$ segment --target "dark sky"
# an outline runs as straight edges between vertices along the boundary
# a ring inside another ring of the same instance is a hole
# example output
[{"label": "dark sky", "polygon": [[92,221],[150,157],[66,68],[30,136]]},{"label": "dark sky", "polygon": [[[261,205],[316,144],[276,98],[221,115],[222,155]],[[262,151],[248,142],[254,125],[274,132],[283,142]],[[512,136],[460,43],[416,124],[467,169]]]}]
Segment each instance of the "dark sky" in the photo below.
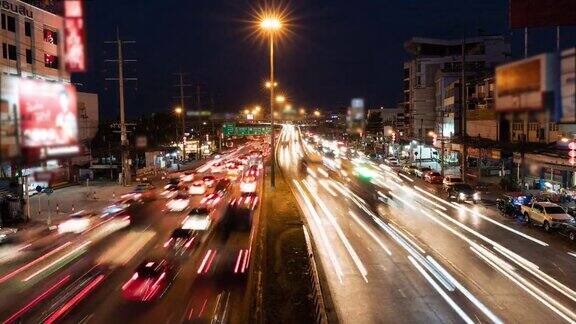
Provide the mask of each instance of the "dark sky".
[{"label": "dark sky", "polygon": [[[127,64],[126,76],[139,78],[138,82],[126,83],[126,109],[129,116],[169,110],[177,104],[173,97],[177,95],[175,72],[180,68],[189,74],[185,83],[202,82],[202,103],[213,102],[216,111],[237,111],[247,105],[266,102],[266,93],[262,87],[268,73],[267,46],[250,35],[252,30],[249,21],[258,2],[253,1],[219,0],[86,0],[89,56],[89,72],[74,76],[74,81],[84,84],[78,90],[100,93],[101,118],[115,118],[118,113],[117,82],[104,82],[104,78],[116,76],[116,64],[103,62],[116,57],[116,46],[103,43],[115,37],[116,25],[120,28],[122,38],[137,41],[135,45],[125,45],[125,58],[139,60],[134,64]],[[522,31],[508,29],[508,1],[448,0],[300,0],[288,3],[291,21],[290,33],[277,47],[277,76],[280,87],[297,106],[318,107],[329,109],[345,107],[352,97],[365,97],[369,107],[394,107],[401,95],[402,61],[407,58],[402,44],[412,36],[451,38],[477,35],[479,29],[491,34],[503,34],[512,38],[514,56],[522,54]],[[530,32],[530,53],[554,50],[555,29],[537,29]],[[576,44],[576,28],[562,28],[562,47]],[[195,87],[185,88],[186,95],[194,96]],[[194,103],[190,97],[186,103],[189,108]]]}]

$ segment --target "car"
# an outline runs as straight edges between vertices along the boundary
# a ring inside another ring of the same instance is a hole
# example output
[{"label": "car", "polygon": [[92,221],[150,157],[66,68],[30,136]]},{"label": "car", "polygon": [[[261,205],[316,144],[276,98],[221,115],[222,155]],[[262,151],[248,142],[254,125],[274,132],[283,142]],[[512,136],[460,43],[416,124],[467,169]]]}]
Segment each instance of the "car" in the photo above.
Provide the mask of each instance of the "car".
[{"label": "car", "polygon": [[252,176],[245,176],[247,177],[243,177],[242,181],[240,183],[240,191],[243,192],[255,192],[257,187],[257,185],[256,178]]},{"label": "car", "polygon": [[171,234],[170,239],[163,244],[164,248],[168,248],[172,250],[176,254],[183,254],[190,251],[193,248],[199,244],[197,234],[194,230],[190,229],[180,228],[176,228]]},{"label": "car", "polygon": [[219,162],[215,162],[211,165],[211,169],[210,169],[212,173],[219,173],[224,171],[225,165],[223,163]]},{"label": "car", "polygon": [[182,223],[181,228],[193,230],[198,231],[208,231],[212,224],[211,214],[209,209],[205,207],[198,207],[200,208],[195,208],[191,210]]},{"label": "car", "polygon": [[438,184],[442,183],[443,178],[441,174],[439,172],[433,171],[429,171],[424,174],[424,180],[432,184]]},{"label": "car", "polygon": [[574,222],[569,222],[567,223],[563,223],[559,226],[558,231],[561,235],[568,237],[570,241],[575,242],[576,242],[576,223]]},{"label": "car", "polygon": [[208,175],[203,177],[202,180],[206,186],[206,187],[210,188],[213,187],[216,181],[214,176]]},{"label": "car", "polygon": [[180,190],[178,184],[169,184],[164,187],[164,191],[159,195],[164,198],[169,199],[175,196],[178,192]]},{"label": "car", "polygon": [[201,199],[200,203],[206,207],[212,207],[218,204],[222,199],[222,194],[217,192],[214,192],[207,195]]},{"label": "car", "polygon": [[529,205],[521,205],[521,211],[524,216],[525,223],[529,224],[531,223],[542,226],[544,230],[548,232],[554,229],[558,229],[562,224],[574,222],[574,218],[568,214],[564,208],[556,204],[549,202],[535,202]]},{"label": "car", "polygon": [[155,195],[154,190],[155,188],[151,183],[147,182],[143,182],[145,183],[140,183],[136,185],[132,193],[144,199],[154,199]]},{"label": "car", "polygon": [[420,178],[423,178],[425,173],[426,173],[433,170],[429,167],[428,167],[424,166],[426,167],[421,167],[414,170],[413,173],[416,176]]},{"label": "car", "polygon": [[17,230],[16,228],[12,228],[0,227],[0,243],[4,242],[10,239],[11,236],[17,232]]},{"label": "car", "polygon": [[122,196],[120,200],[119,200],[114,204],[124,209],[134,208],[141,205],[143,203],[142,198],[142,196],[138,194],[134,194],[132,195],[128,195]]},{"label": "car", "polygon": [[206,190],[206,187],[204,181],[200,180],[194,182],[189,186],[189,190],[188,191],[190,195],[201,195],[205,194]]},{"label": "car", "polygon": [[463,183],[456,183],[450,186],[448,190],[448,199],[455,199],[460,202],[465,202],[469,201],[475,203],[477,203],[481,199],[479,192],[475,191],[469,184]]},{"label": "car", "polygon": [[79,234],[87,230],[91,226],[94,221],[94,217],[96,214],[90,211],[82,210],[69,215],[68,219],[62,222],[58,226],[58,232],[62,234],[65,233],[72,233]]},{"label": "car", "polygon": [[230,206],[234,208],[245,209],[254,210],[256,207],[259,199],[257,194],[254,192],[244,192],[246,193],[242,193],[239,197],[235,198],[231,201]]},{"label": "car", "polygon": [[155,300],[161,297],[169,288],[173,276],[174,268],[167,260],[163,259],[158,260],[154,259],[148,259],[141,263],[137,268],[135,272],[132,276],[122,287],[122,295],[124,299],[131,301],[136,301],[147,302]]},{"label": "car", "polygon": [[530,197],[525,195],[524,193],[518,192],[512,192],[501,196],[496,199],[496,206],[500,213],[507,216],[511,217],[515,217],[519,215],[522,215],[521,210],[521,205],[526,204],[530,202]]},{"label": "car", "polygon": [[185,171],[181,176],[181,180],[185,182],[189,182],[193,181],[194,177],[194,173],[189,171]]},{"label": "car", "polygon": [[460,176],[448,175],[449,176],[445,176],[442,182],[443,186],[443,188],[446,192],[449,188],[449,187],[455,185],[455,184],[464,183],[461,177]]},{"label": "car", "polygon": [[166,207],[167,207],[169,211],[176,212],[182,211],[186,209],[189,205],[190,201],[189,196],[183,193],[179,193],[166,203]]},{"label": "car", "polygon": [[238,176],[241,170],[235,164],[233,165],[228,166],[227,171],[228,176],[234,179]]},{"label": "car", "polygon": [[408,174],[412,175],[414,174],[417,167],[413,165],[405,165],[404,167],[403,165],[402,171],[403,171]]},{"label": "car", "polygon": [[180,178],[176,177],[171,177],[168,182],[168,184],[174,185],[178,185],[180,182]]},{"label": "car", "polygon": [[251,165],[245,173],[245,175],[256,177],[260,176],[259,175],[259,170],[258,165]]}]

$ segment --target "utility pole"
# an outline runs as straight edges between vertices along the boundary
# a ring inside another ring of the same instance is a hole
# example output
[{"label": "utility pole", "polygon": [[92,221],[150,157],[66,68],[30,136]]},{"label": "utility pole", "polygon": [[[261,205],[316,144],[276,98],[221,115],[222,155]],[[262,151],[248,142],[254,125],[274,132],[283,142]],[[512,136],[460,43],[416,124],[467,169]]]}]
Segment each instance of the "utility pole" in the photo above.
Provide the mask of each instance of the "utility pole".
[{"label": "utility pole", "polygon": [[173,73],[179,77],[179,82],[180,83],[175,86],[179,87],[180,95],[179,94],[181,112],[182,124],[182,143],[183,147],[182,151],[183,159],[184,162],[187,158],[186,149],[186,130],[185,123],[186,115],[186,111],[184,103],[184,98],[186,98],[184,95],[184,87],[189,86],[191,86],[189,84],[185,84],[183,83],[184,75],[187,75],[187,73],[179,72],[176,73]]},{"label": "utility pole", "polygon": [[119,85],[119,96],[120,118],[121,151],[121,163],[122,185],[129,185],[131,181],[131,176],[129,158],[129,144],[127,136],[127,132],[125,118],[124,84],[127,81],[136,81],[138,78],[125,78],[123,69],[125,62],[136,62],[136,60],[127,60],[123,58],[122,44],[132,44],[136,41],[131,41],[121,40],[118,28],[117,29],[115,41],[106,41],[105,43],[117,44],[117,60],[104,60],[107,62],[118,62],[118,78],[105,78],[108,80],[118,81]]},{"label": "utility pole", "polygon": [[461,173],[462,181],[466,182],[467,153],[466,138],[466,116],[467,106],[466,91],[465,68],[465,62],[466,64],[465,55],[465,38],[463,38],[462,41],[461,66],[461,136],[462,150]]}]

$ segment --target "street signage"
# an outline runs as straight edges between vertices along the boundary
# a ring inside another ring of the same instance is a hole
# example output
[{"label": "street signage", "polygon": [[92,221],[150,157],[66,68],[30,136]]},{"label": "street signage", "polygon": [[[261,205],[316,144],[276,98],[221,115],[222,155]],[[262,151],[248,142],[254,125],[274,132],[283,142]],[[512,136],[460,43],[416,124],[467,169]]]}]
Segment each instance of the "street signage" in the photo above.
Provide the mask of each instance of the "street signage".
[{"label": "street signage", "polygon": [[250,136],[270,134],[272,129],[271,126],[237,126],[233,123],[225,123],[222,127],[222,134],[225,136]]}]

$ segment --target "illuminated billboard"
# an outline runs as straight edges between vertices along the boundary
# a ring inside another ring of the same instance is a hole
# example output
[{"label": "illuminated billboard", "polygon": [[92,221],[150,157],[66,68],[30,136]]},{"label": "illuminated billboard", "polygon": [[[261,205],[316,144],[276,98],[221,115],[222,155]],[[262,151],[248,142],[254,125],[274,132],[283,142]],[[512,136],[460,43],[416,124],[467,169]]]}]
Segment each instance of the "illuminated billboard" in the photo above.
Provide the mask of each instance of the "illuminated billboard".
[{"label": "illuminated billboard", "polygon": [[554,93],[557,82],[558,73],[556,68],[557,60],[553,54],[542,54],[533,57],[503,65],[496,68],[496,105],[495,110],[500,112],[517,111],[530,111],[554,108]]},{"label": "illuminated billboard", "polygon": [[85,30],[83,12],[83,0],[68,0],[64,2],[64,9],[65,13],[64,22],[65,46],[65,63],[67,71],[71,72],[84,72],[86,69],[86,53]]},{"label": "illuminated billboard", "polygon": [[2,76],[1,83],[2,96],[0,100],[2,127],[0,142],[2,143],[2,160],[11,160],[17,157],[21,157],[25,163],[33,163],[43,160],[79,154],[77,112],[77,95],[74,86],[68,84],[7,76]]},{"label": "illuminated billboard", "polygon": [[362,134],[364,130],[365,115],[364,104],[364,98],[352,98],[350,108],[348,109],[347,120],[347,132],[350,134]]}]

